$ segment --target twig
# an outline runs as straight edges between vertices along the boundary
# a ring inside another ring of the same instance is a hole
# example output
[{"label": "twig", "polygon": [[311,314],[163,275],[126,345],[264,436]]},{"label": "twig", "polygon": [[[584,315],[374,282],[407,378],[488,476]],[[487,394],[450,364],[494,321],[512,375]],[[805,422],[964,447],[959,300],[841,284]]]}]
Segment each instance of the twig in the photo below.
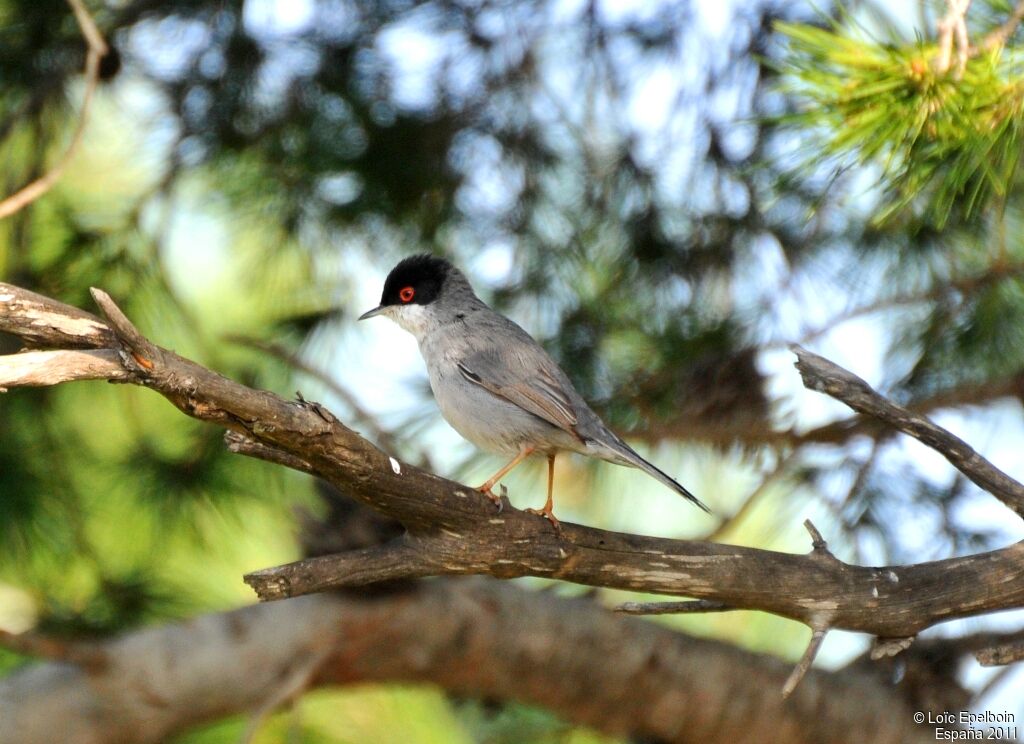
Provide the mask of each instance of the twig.
[{"label": "twig", "polygon": [[315,469],[308,461],[279,449],[262,443],[244,434],[234,431],[225,432],[224,440],[230,452],[243,455],[285,466],[298,471],[310,474],[315,474]]},{"label": "twig", "polygon": [[905,636],[901,637],[877,637],[873,640],[870,652],[870,657],[873,661],[877,661],[881,659],[895,656],[910,647],[915,640],[917,636]]},{"label": "twig", "polygon": [[90,293],[117,335],[118,340],[122,342],[136,363],[147,370],[151,370],[154,365],[154,360],[159,351],[156,346],[143,336],[105,291],[97,288],[90,288]]},{"label": "twig", "polygon": [[100,380],[125,381],[132,375],[122,368],[117,351],[109,349],[93,350],[54,350],[25,352],[17,354],[0,356],[0,392],[5,392],[8,387],[47,386],[78,380]]},{"label": "twig", "polygon": [[828,548],[827,543],[817,528],[813,524],[810,519],[805,519],[803,525],[810,535],[812,539],[812,551],[832,555]]},{"label": "twig", "polygon": [[0,219],[9,216],[23,208],[50,190],[60,178],[80,145],[87,122],[93,96],[99,80],[99,68],[101,59],[108,53],[107,45],[81,0],[68,0],[88,46],[85,68],[85,88],[78,122],[70,143],[64,154],[49,171],[14,194],[0,201]]},{"label": "twig", "polygon": [[244,575],[243,580],[256,591],[261,600],[267,601],[288,598],[310,593],[326,586],[362,586],[397,579],[418,578],[438,573],[438,567],[428,551],[422,549],[402,537],[390,543],[328,556],[315,557],[268,569],[262,569]]},{"label": "twig", "polygon": [[784,699],[789,697],[802,680],[811,667],[816,656],[828,631],[827,627],[812,630],[812,635],[809,643],[801,659],[788,678],[782,690],[782,695]]},{"label": "twig", "polygon": [[737,609],[722,602],[706,600],[691,600],[693,601],[669,602],[652,602],[648,603],[634,602],[623,603],[614,608],[615,612],[631,615],[651,615],[700,613],[729,611]]},{"label": "twig", "polygon": [[970,51],[970,46],[967,34],[966,21],[966,16],[971,0],[947,0],[947,14],[937,22],[939,51],[935,61],[935,70],[941,74],[948,72],[951,66],[952,50],[955,39],[956,45],[956,77],[958,78],[963,74]]},{"label": "twig", "polygon": [[982,650],[976,653],[976,657],[982,666],[998,666],[1012,663],[1017,661],[1024,660],[1024,641],[1009,643]]},{"label": "twig", "polygon": [[997,468],[961,439],[921,415],[916,414],[882,397],[862,379],[826,359],[795,345],[793,349],[798,359],[796,364],[806,388],[821,392],[839,400],[854,410],[873,417],[915,438],[940,453],[955,467],[974,483],[997,498],[1019,515],[1024,517],[1024,486]]},{"label": "twig", "polygon": [[1017,29],[1021,22],[1024,21],[1024,0],[1019,0],[1009,18],[1005,22],[985,36],[981,43],[975,51],[986,51],[1005,44]]},{"label": "twig", "polygon": [[0,282],[0,331],[19,337],[26,345],[34,347],[69,349],[114,347],[117,338],[103,320],[93,314],[13,285]]}]

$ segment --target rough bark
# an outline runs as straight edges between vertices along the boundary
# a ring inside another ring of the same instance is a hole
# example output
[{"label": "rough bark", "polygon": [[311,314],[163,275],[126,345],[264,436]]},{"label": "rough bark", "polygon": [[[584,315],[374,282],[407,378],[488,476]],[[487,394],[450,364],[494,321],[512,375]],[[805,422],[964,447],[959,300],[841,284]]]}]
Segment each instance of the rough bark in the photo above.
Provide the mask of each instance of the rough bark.
[{"label": "rough bark", "polygon": [[810,389],[826,393],[846,404],[854,410],[867,415],[911,436],[944,455],[950,463],[982,489],[992,494],[1020,516],[1024,517],[1024,486],[991,464],[963,440],[935,424],[925,416],[915,413],[884,398],[875,391],[862,379],[826,359],[799,347],[793,347],[798,358],[797,367],[803,378],[804,385]]},{"label": "rough bark", "polygon": [[[940,621],[1024,606],[1024,543],[978,555],[912,565],[875,568],[847,565],[821,549],[802,556],[728,545],[620,534],[565,523],[562,535],[552,530],[546,521],[506,505],[499,515],[490,501],[473,490],[389,457],[315,403],[288,401],[266,391],[249,389],[145,339],[104,292],[93,292],[110,325],[89,324],[88,332],[75,336],[79,346],[109,349],[113,332],[118,362],[116,378],[154,389],[187,414],[229,429],[234,449],[319,475],[350,496],[403,524],[408,533],[387,544],[256,572],[246,577],[263,598],[282,598],[333,587],[442,574],[487,574],[502,578],[532,575],[585,584],[713,600],[735,609],[757,609],[804,622],[817,631],[840,627],[886,637],[908,637]],[[33,329],[21,337],[36,344],[59,344],[67,335],[61,324],[80,322],[82,312],[45,301],[46,323],[27,323],[16,316],[23,290],[0,284],[9,309],[0,319],[0,330]],[[881,398],[857,377],[835,366],[818,371],[820,388],[834,395],[850,392]],[[1009,505],[1016,506],[1016,484],[1001,474],[982,481]],[[995,469],[975,453],[957,465],[973,474]],[[952,458],[963,452],[960,442],[947,452],[935,436],[928,442]],[[23,384],[9,377],[0,379],[0,386]],[[805,371],[814,360],[806,353],[801,358]],[[46,329],[57,328],[49,341]]]},{"label": "rough bark", "polygon": [[857,743],[904,744],[935,739],[931,729],[913,723],[914,709],[877,675],[862,671],[812,672],[786,702],[778,693],[789,670],[783,662],[717,642],[692,638],[647,621],[615,615],[586,599],[567,599],[482,580],[442,580],[422,584],[410,592],[370,599],[321,595],[252,607],[128,634],[105,645],[106,663],[91,671],[69,663],[46,663],[28,667],[0,681],[0,744],[72,744],[155,743],[200,723],[260,708],[296,676],[318,686],[378,681],[433,682],[454,693],[530,703],[553,710],[567,719],[615,735],[631,735],[659,742]]}]

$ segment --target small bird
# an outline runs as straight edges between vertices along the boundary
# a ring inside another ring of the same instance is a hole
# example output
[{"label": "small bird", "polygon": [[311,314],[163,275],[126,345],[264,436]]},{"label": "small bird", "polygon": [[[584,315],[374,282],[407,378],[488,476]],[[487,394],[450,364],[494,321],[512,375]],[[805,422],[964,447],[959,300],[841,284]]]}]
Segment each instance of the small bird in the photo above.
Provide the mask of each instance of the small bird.
[{"label": "small bird", "polygon": [[561,368],[525,330],[478,299],[463,273],[445,259],[429,255],[414,255],[399,262],[387,276],[379,306],[361,315],[359,321],[383,314],[416,337],[429,374],[431,388],[443,417],[459,434],[483,450],[513,458],[477,489],[501,507],[501,500],[491,490],[499,480],[533,453],[547,455],[548,464],[547,500],[543,508],[525,510],[543,516],[560,532],[560,525],[553,513],[553,481],[555,456],[565,450],[640,469],[709,513],[709,509],[683,486],[642,457],[611,431],[584,401]]}]

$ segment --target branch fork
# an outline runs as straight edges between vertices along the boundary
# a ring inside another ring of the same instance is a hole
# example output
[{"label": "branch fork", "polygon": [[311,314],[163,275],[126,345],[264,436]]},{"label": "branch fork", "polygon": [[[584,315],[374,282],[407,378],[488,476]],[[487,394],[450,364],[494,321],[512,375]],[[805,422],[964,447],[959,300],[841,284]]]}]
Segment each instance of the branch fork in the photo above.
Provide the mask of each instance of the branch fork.
[{"label": "branch fork", "polygon": [[[227,429],[227,446],[240,454],[271,461],[323,478],[339,491],[400,522],[407,533],[382,545],[255,571],[244,577],[264,601],[412,577],[482,574],[505,578],[531,575],[596,586],[688,598],[670,611],[704,612],[749,609],[770,612],[806,624],[812,629],[812,640],[786,688],[791,691],[806,672],[830,628],[864,632],[881,638],[911,638],[933,623],[1024,606],[1024,543],[974,556],[885,568],[857,567],[835,559],[821,534],[809,521],[811,553],[799,555],[708,542],[674,540],[604,531],[564,522],[562,534],[556,534],[541,520],[509,505],[499,515],[491,502],[472,490],[389,456],[347,427],[325,408],[300,398],[297,402],[243,386],[149,341],[101,289],[92,291],[108,322],[10,285],[0,284],[0,331],[14,334],[34,349],[97,351],[100,368],[87,373],[73,367],[55,382],[42,383],[11,361],[23,355],[0,357],[0,387],[100,379],[144,385],[167,398],[186,414]],[[825,391],[856,410],[895,426],[941,452],[967,476],[1019,513],[1024,513],[1024,488],[944,429],[882,397],[864,381],[833,363],[797,347],[797,366],[808,388]],[[652,605],[623,605],[626,614],[666,610]]]}]

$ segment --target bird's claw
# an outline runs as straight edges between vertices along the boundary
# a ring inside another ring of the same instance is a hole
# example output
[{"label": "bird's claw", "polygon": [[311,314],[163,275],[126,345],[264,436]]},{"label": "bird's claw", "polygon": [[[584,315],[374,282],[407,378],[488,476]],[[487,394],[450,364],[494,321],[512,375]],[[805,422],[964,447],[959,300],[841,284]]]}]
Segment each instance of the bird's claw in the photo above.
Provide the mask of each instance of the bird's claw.
[{"label": "bird's claw", "polygon": [[561,537],[563,534],[563,530],[560,522],[554,515],[552,510],[548,508],[538,509],[528,508],[523,511],[529,514],[538,515],[544,517],[552,526],[557,534]]},{"label": "bird's claw", "polygon": [[503,484],[501,487],[501,494],[496,496],[490,488],[479,487],[475,489],[494,503],[497,509],[497,513],[502,513],[504,505],[504,499],[507,498],[507,489]]}]

